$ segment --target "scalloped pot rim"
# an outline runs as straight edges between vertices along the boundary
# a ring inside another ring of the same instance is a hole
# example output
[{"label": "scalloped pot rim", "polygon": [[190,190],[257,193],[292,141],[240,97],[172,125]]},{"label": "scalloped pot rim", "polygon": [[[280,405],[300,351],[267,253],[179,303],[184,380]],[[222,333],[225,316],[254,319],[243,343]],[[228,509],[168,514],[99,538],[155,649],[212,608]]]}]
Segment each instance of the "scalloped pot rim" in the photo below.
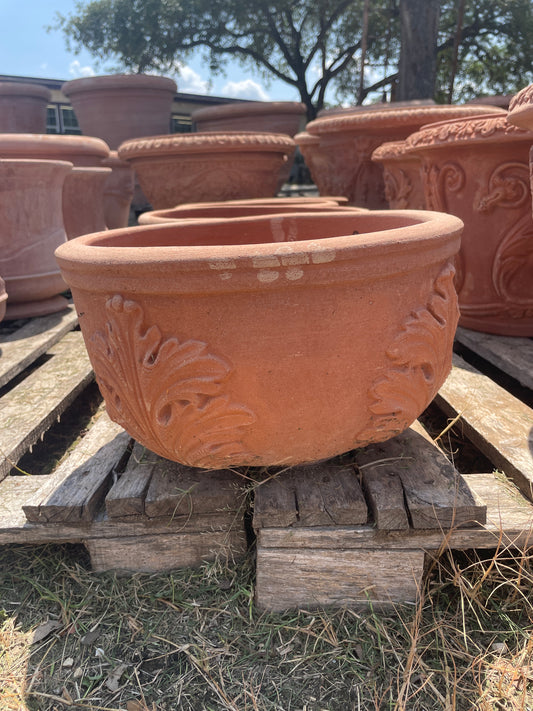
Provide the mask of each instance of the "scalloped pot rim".
[{"label": "scalloped pot rim", "polygon": [[307,124],[306,131],[314,135],[320,135],[330,133],[356,131],[362,128],[370,130],[379,130],[385,127],[406,127],[410,125],[418,126],[444,120],[444,116],[460,119],[483,114],[492,114],[500,116],[506,116],[507,112],[499,107],[479,105],[443,105],[414,107],[410,108],[406,107],[395,109],[393,104],[388,108],[378,111],[364,111],[325,117],[316,119]]},{"label": "scalloped pot rim", "polygon": [[[278,286],[284,279],[277,280],[284,270],[289,281],[298,272],[298,279],[291,284],[316,283],[323,278],[329,281],[363,281],[418,269],[454,254],[459,250],[463,222],[455,216],[430,211],[391,210],[362,213],[351,216],[341,213],[288,214],[275,216],[237,218],[233,220],[203,220],[128,228],[84,235],[61,245],[54,253],[68,284],[95,291],[125,288],[140,293],[179,291],[232,291],[237,287],[236,280],[244,279],[239,288],[252,288],[246,281],[251,275],[256,288]],[[274,236],[274,241],[242,244],[220,243],[232,234],[248,231],[256,233],[259,228]],[[296,232],[312,230],[315,235],[305,240],[281,241],[285,238],[294,239]],[[168,244],[138,246],[139,242],[158,239]],[[361,234],[336,234],[358,228],[370,230]],[[202,239],[203,245],[188,244],[195,236]],[[207,284],[201,274],[206,272],[215,277]],[[351,262],[348,273],[342,269],[345,262]],[[335,234],[330,237],[320,237],[324,231]],[[369,273],[369,266],[375,270],[373,275]],[[174,280],[179,271],[179,284]],[[372,224],[380,228],[372,232]],[[181,239],[184,244],[174,244]]]}]

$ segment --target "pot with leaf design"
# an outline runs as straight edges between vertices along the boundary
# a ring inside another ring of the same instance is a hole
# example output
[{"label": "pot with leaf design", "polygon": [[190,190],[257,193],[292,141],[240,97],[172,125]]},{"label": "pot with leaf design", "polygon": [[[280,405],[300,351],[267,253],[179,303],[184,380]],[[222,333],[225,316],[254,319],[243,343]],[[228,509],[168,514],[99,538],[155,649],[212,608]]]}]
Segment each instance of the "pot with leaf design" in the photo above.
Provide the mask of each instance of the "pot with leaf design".
[{"label": "pot with leaf design", "polygon": [[407,150],[420,157],[427,208],[457,215],[464,221],[465,229],[460,252],[457,259],[457,286],[461,316],[460,324],[471,329],[507,336],[533,336],[533,225],[529,181],[528,153],[533,140],[533,132],[510,125],[505,116],[482,115],[466,119],[441,122],[427,126],[407,139]]},{"label": "pot with leaf design", "polygon": [[459,247],[462,224],[456,217],[423,211],[292,213],[288,214],[232,219],[182,221],[162,225],[140,226],[82,236],[61,246],[55,254],[74,298],[83,335],[109,414],[140,442],[161,456],[197,467],[220,468],[237,465],[292,465],[327,458],[370,442],[386,440],[407,428],[430,402],[450,371],[452,346],[458,316],[452,262]]},{"label": "pot with leaf design", "polygon": [[389,207],[393,209],[425,209],[425,199],[422,179],[420,173],[420,161],[417,155],[406,152],[405,141],[395,141],[381,144],[372,154],[372,160],[376,163],[381,164],[383,168],[383,177],[385,189],[385,194]]}]

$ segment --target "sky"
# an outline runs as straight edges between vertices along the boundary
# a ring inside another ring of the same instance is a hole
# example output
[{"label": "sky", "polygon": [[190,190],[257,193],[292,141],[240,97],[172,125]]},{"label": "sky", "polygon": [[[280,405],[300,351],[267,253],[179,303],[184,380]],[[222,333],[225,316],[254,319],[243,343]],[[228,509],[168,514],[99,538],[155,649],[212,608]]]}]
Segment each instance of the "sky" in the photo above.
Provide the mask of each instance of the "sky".
[{"label": "sky", "polygon": [[[110,63],[97,66],[96,60],[86,51],[77,54],[67,50],[63,34],[60,30],[47,31],[46,27],[54,23],[57,12],[67,16],[75,10],[76,0],[0,0],[0,74],[8,75],[68,80],[84,76],[111,73],[114,69]],[[179,74],[164,73],[176,80],[179,92],[258,100],[299,100],[296,90],[285,83],[275,80],[269,84],[255,73],[244,69],[238,64],[229,65],[225,76],[211,76],[199,55],[180,63]]]}]

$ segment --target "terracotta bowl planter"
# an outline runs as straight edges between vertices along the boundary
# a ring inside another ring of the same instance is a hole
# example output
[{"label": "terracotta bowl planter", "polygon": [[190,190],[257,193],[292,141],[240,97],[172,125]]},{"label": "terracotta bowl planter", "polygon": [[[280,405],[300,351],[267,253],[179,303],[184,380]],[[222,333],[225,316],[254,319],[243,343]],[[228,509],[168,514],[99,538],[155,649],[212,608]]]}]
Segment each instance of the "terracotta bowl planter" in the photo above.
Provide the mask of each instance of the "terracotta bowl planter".
[{"label": "terracotta bowl planter", "polygon": [[382,166],[385,194],[389,207],[393,209],[425,209],[425,200],[423,184],[420,172],[420,160],[418,156],[406,151],[406,146],[404,141],[382,143],[372,154],[372,160]]},{"label": "terracotta bowl planter", "polygon": [[62,195],[63,183],[73,164],[62,161],[15,160],[0,159],[0,212],[2,219],[0,230],[0,272],[5,281],[8,298],[6,318],[10,319],[42,315],[62,310],[69,304],[60,294],[67,289],[59,271],[54,255],[54,249],[66,240],[62,214]]},{"label": "terracotta bowl planter", "polygon": [[120,159],[116,151],[111,151],[109,157],[104,159],[101,165],[112,169],[105,183],[103,201],[105,223],[110,230],[128,226],[130,209],[134,193],[135,180],[134,171],[129,163]]},{"label": "terracotta bowl planter", "polygon": [[453,216],[421,211],[295,214],[216,221],[193,221],[116,230],[80,237],[61,246],[55,255],[73,294],[84,338],[110,417],[121,423],[135,439],[162,456],[196,467],[217,468],[235,465],[289,465],[322,459],[371,442],[384,440],[404,430],[430,402],[449,372],[453,339],[458,315],[451,262],[459,247],[462,222]]},{"label": "terracotta bowl planter", "polygon": [[[313,169],[313,159],[308,164],[313,180],[322,194],[337,194],[347,196],[351,204],[372,209],[387,207],[382,167],[371,160],[372,152],[384,142],[403,140],[423,125],[445,119],[470,116],[486,111],[504,115],[504,111],[495,107],[436,105],[396,106],[392,103],[384,108],[341,112],[319,118],[307,124],[306,133],[319,137],[318,150],[319,169]],[[306,153],[312,153],[314,147],[309,143],[301,148],[307,163]]]},{"label": "terracotta bowl planter", "polygon": [[47,88],[40,85],[18,82],[0,82],[0,133],[46,133],[46,116],[47,106],[50,101],[51,93]]},{"label": "terracotta bowl planter", "polygon": [[219,105],[200,109],[192,112],[191,118],[198,132],[226,132],[230,131],[245,132],[265,132],[286,134],[293,137],[299,130],[305,116],[306,110],[304,103],[287,101],[278,102],[243,102]]},{"label": "terracotta bowl planter", "polygon": [[5,315],[6,311],[6,304],[8,296],[5,288],[5,284],[4,280],[0,277],[0,321],[2,321]]},{"label": "terracotta bowl planter", "polygon": [[85,167],[73,167],[72,171],[66,177],[63,188],[63,218],[68,240],[81,235],[106,229],[103,200],[104,196],[104,186],[111,172],[111,168]]},{"label": "terracotta bowl planter", "polygon": [[136,74],[118,74],[116,75],[88,77],[71,80],[62,85],[62,91],[70,100],[82,131],[86,135],[102,138],[114,151],[125,139],[169,133],[172,102],[177,90],[176,84],[172,79],[159,76]]},{"label": "terracotta bowl planter", "polygon": [[201,133],[166,136],[157,136],[127,141],[119,147],[119,158],[130,161],[139,179],[140,186],[154,209],[170,208],[182,203],[219,201],[223,200],[264,197],[273,197],[277,191],[281,172],[293,153],[296,145],[290,137],[279,134],[257,133]]},{"label": "terracotta bowl planter", "polygon": [[473,329],[502,335],[533,336],[533,221],[531,212],[528,159],[529,146],[533,143],[533,133],[510,125],[504,116],[485,115],[430,125],[412,135],[407,141],[408,148],[421,157],[427,207],[458,215],[466,223],[458,264],[457,288],[461,313],[461,325]]},{"label": "terracotta bowl planter", "polygon": [[223,203],[200,203],[192,205],[187,204],[168,210],[151,211],[141,214],[138,219],[138,223],[142,225],[157,224],[162,224],[178,220],[201,219],[236,219],[244,217],[252,217],[300,212],[311,213],[319,213],[327,211],[342,212],[347,211],[352,213],[361,211],[361,208],[349,207],[342,207],[335,203],[324,202],[320,203],[296,205],[295,204],[281,205],[243,205]]}]

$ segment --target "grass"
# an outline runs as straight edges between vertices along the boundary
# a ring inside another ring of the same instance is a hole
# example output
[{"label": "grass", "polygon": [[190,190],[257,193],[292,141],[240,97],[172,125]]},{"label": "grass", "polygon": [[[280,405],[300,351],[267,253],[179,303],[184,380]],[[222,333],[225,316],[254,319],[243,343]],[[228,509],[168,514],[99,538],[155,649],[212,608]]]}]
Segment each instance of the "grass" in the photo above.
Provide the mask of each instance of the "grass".
[{"label": "grass", "polygon": [[187,569],[166,574],[121,576],[91,573],[85,549],[80,546],[10,547],[0,549],[2,576],[0,580],[0,710],[5,711],[59,711],[67,708],[121,711],[219,711],[311,711],[464,709],[530,711],[533,707],[533,559],[529,556],[505,550],[483,554],[445,551],[433,565],[417,606],[399,605],[385,612],[369,609],[296,611],[280,614],[260,612],[253,606],[253,566],[251,556],[240,562],[215,561],[197,569]]}]

